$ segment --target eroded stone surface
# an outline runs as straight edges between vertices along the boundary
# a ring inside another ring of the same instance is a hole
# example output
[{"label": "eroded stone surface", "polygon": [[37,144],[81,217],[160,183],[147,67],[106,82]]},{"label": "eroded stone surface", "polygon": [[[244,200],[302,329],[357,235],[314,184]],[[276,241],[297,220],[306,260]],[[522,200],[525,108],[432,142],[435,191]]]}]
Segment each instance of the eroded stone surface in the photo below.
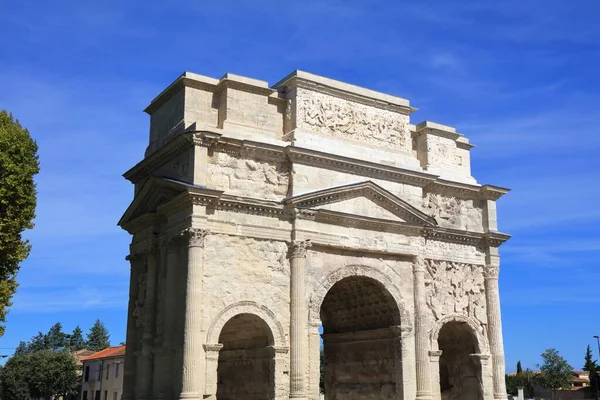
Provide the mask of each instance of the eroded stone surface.
[{"label": "eroded stone surface", "polygon": [[127,339],[130,349],[125,367],[124,400],[151,398],[202,399],[319,399],[320,325],[324,331],[326,399],[500,399],[504,394],[504,362],[498,288],[499,259],[498,246],[509,237],[496,231],[496,200],[508,190],[490,186],[480,187],[470,174],[470,142],[451,127],[429,122],[411,125],[409,101],[298,71],[269,89],[267,82],[228,74],[220,80],[186,73],[147,108],[152,120],[146,159],[124,175],[136,185],[136,197],[119,223],[133,235],[130,258],[132,270]]}]

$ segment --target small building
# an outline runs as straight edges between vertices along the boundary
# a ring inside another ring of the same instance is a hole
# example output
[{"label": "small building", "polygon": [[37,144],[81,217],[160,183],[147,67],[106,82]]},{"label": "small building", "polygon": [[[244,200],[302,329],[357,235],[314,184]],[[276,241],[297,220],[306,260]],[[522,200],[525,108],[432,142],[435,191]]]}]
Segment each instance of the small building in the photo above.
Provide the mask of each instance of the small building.
[{"label": "small building", "polygon": [[123,382],[123,366],[125,355],[126,345],[110,347],[95,353],[82,359],[82,377],[81,400],[120,400],[122,394]]}]

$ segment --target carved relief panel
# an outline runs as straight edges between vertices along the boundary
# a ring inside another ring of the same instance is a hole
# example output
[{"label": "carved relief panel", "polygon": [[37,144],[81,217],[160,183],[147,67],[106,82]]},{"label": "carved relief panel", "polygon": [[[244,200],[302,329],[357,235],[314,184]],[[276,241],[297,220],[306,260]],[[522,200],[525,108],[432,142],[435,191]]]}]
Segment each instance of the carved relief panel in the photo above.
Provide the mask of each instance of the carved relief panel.
[{"label": "carved relief panel", "polygon": [[483,325],[487,325],[486,305],[484,279],[484,266],[478,265],[436,260],[426,260],[426,277],[427,303],[435,319],[438,320],[447,314],[462,314],[475,318]]},{"label": "carved relief panel", "polygon": [[423,207],[424,211],[434,217],[440,226],[477,232],[483,232],[483,212],[477,200],[471,200],[463,199],[451,196],[450,197],[435,193],[426,193],[423,200]]},{"label": "carved relief panel", "polygon": [[408,126],[409,120],[408,116],[356,103],[346,100],[314,92],[304,91],[299,91],[297,101],[297,126],[301,129],[313,131],[324,135],[353,140],[371,144],[390,149],[408,152],[412,152],[412,141]]}]

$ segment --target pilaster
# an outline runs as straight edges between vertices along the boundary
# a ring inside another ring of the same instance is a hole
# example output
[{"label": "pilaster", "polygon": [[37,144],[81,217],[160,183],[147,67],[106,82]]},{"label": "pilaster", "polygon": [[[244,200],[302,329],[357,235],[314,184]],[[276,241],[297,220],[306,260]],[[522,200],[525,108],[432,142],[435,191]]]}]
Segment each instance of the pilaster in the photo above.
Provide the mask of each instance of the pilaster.
[{"label": "pilaster", "polygon": [[299,399],[306,399],[307,394],[306,387],[306,369],[305,367],[307,359],[305,352],[307,348],[307,322],[306,295],[305,286],[306,252],[310,245],[310,241],[292,241],[290,248],[290,266],[291,270],[290,293],[290,398]]},{"label": "pilaster", "polygon": [[138,286],[138,279],[145,267],[143,261],[143,257],[139,255],[133,254],[125,257],[130,263],[131,267],[129,289],[129,298],[127,320],[127,333],[126,338],[127,350],[125,355],[122,400],[133,400],[135,396],[136,364],[135,345],[137,332],[135,310],[139,293]]},{"label": "pilaster", "polygon": [[417,388],[416,397],[417,400],[432,400],[431,379],[431,372],[429,356],[429,343],[427,335],[426,316],[427,311],[425,281],[425,272],[424,259],[419,256],[414,259],[413,266],[414,293],[415,315],[415,348]]},{"label": "pilaster", "polygon": [[440,365],[439,367],[440,358],[442,354],[442,350],[435,350],[428,353],[430,358],[432,378],[432,398],[435,400],[441,400],[440,372]]},{"label": "pilaster", "polygon": [[487,305],[488,335],[492,360],[493,380],[493,395],[496,400],[507,398],[505,379],[505,364],[502,329],[498,279],[499,277],[499,260],[497,248],[491,247],[487,249],[486,264],[484,272],[486,300]]},{"label": "pilaster", "polygon": [[203,369],[205,362],[205,356],[203,346],[199,339],[201,336],[202,288],[204,244],[205,237],[209,234],[209,230],[189,228],[186,232],[188,240],[188,262],[185,305],[186,305],[184,332],[182,389],[179,399],[201,399],[205,382],[205,375]]}]

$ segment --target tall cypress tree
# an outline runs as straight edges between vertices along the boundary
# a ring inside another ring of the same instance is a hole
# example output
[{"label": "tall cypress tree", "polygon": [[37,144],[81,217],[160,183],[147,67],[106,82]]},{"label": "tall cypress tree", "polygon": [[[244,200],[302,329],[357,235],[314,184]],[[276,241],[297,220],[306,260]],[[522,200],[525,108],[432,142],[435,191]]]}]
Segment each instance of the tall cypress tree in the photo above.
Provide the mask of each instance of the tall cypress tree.
[{"label": "tall cypress tree", "polygon": [[67,336],[62,330],[62,323],[58,322],[53,325],[45,336],[46,348],[50,350],[56,351],[64,349],[67,345]]},{"label": "tall cypress tree", "polygon": [[584,363],[583,370],[586,371],[592,371],[597,369],[597,364],[595,360],[593,360],[593,358],[591,348],[589,344],[588,345],[586,351],[586,353],[584,359]]},{"label": "tall cypress tree", "polygon": [[92,327],[91,327],[87,336],[86,348],[90,350],[97,351],[101,350],[110,346],[110,335],[107,329],[103,323],[98,319],[97,319]]},{"label": "tall cypress tree", "polygon": [[521,375],[523,373],[521,364],[520,359],[517,364],[517,372],[516,370],[517,375]]}]

